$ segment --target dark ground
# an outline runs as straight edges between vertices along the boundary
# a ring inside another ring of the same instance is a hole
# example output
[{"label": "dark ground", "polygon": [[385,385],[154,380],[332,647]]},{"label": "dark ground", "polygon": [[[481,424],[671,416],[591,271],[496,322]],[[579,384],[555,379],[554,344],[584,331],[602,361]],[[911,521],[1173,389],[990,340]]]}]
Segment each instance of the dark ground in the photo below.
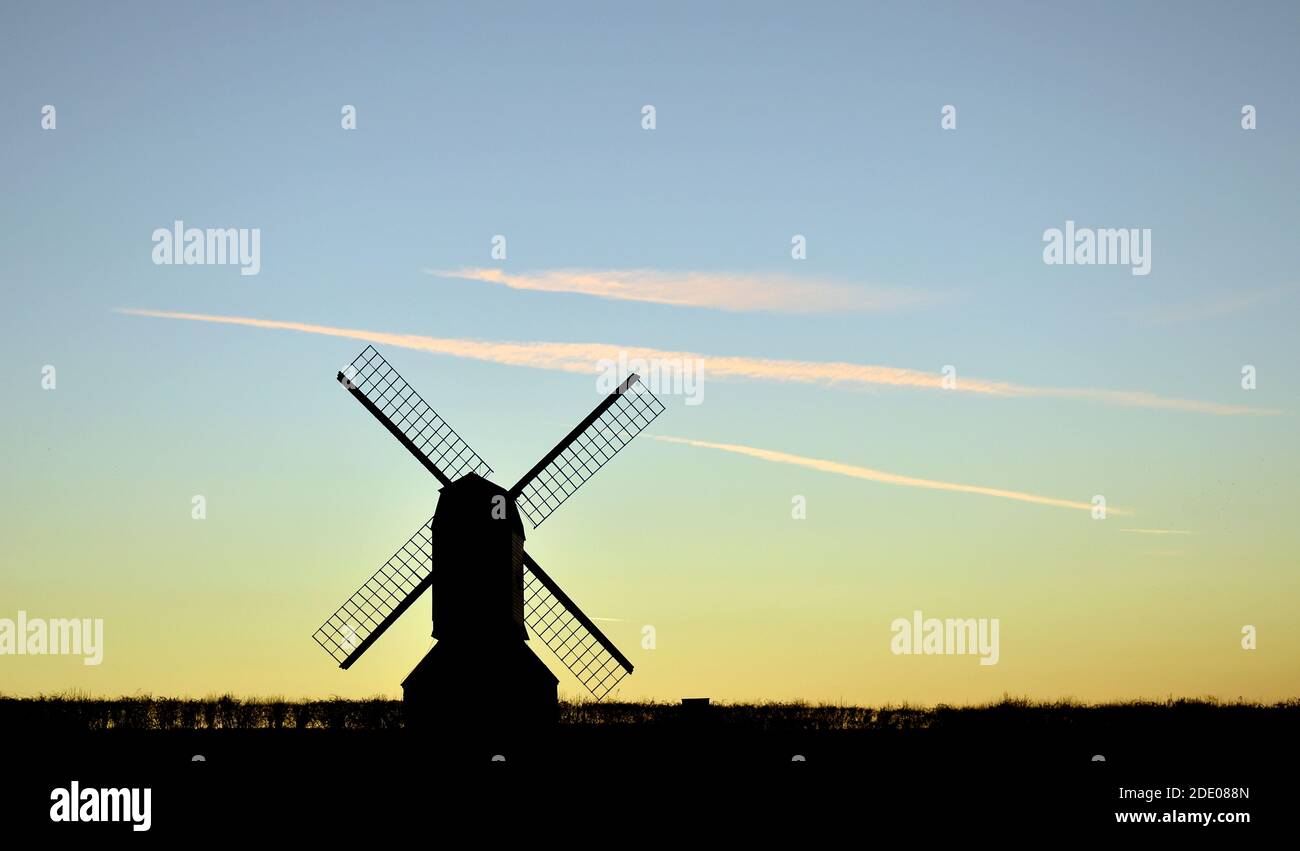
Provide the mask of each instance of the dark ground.
[{"label": "dark ground", "polygon": [[[971,825],[1008,830],[1046,823],[1066,832],[1097,827],[1160,832],[1213,832],[1220,839],[1259,827],[1294,809],[1299,700],[1271,706],[1191,701],[1090,706],[1007,701],[984,707],[870,708],[779,704],[694,707],[665,704],[564,704],[556,727],[530,736],[503,728],[438,735],[405,729],[400,701],[308,701],[120,699],[0,699],[0,745],[5,757],[3,802],[23,819],[48,828],[49,792],[76,779],[84,786],[150,786],[154,796],[154,832],[233,829],[266,818],[286,831],[342,821],[360,823],[379,810],[402,822],[435,806],[445,819],[497,800],[536,804],[553,819],[566,812],[581,821],[624,814],[662,824],[691,809],[724,818],[733,812],[925,827]],[[1251,812],[1253,825],[1116,825],[1116,811],[1167,810]],[[1119,787],[1144,789],[1249,788],[1248,799],[1119,801]],[[57,829],[131,834],[125,825],[59,825]]]}]

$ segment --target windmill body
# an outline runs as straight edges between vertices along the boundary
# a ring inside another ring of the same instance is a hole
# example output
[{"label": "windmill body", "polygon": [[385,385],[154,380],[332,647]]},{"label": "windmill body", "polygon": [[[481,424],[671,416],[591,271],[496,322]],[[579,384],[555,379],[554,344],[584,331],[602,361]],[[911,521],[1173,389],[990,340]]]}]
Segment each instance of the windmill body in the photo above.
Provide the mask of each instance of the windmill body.
[{"label": "windmill body", "polygon": [[433,637],[439,640],[519,641],[528,639],[524,623],[523,576],[524,529],[517,508],[503,488],[472,472],[442,488],[432,524],[432,597]]},{"label": "windmill body", "polygon": [[436,513],[317,630],[313,637],[346,670],[427,590],[432,591],[432,634],[436,642],[403,683],[408,726],[474,727],[528,726],[555,721],[558,680],[528,646],[530,635],[540,639],[598,701],[608,694],[634,666],[526,551],[522,513],[536,527],[664,410],[632,374],[509,490],[486,479],[492,470],[372,347],[367,347],[337,379],[442,485]]},{"label": "windmill body", "polygon": [[524,528],[517,509],[506,490],[473,472],[443,487],[431,525],[431,555],[432,635],[437,641],[402,684],[407,717],[413,726],[431,726],[462,730],[472,726],[532,727],[555,721],[558,680],[528,646],[524,617],[523,576]]}]

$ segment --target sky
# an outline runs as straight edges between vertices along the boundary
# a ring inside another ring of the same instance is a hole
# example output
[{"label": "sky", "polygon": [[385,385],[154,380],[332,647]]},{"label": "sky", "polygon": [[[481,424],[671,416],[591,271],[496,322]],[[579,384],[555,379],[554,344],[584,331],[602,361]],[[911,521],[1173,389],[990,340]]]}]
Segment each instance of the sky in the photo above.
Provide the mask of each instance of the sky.
[{"label": "sky", "polygon": [[[698,393],[660,392],[667,411],[540,528],[528,530],[528,550],[636,664],[617,699],[801,700],[869,704],[975,703],[1010,695],[1095,701],[1176,696],[1280,700],[1299,691],[1297,377],[1300,11],[1294,4],[938,4],[561,4],[65,4],[0,10],[0,376],[6,393],[0,435],[0,616],[104,619],[103,664],[68,656],[0,656],[0,692],[182,695],[389,696],[430,645],[426,599],[344,672],[309,636],[435,509],[438,485],[333,379],[366,344],[374,344],[510,485],[599,401],[599,361],[619,355],[704,364]],[[259,229],[260,268],[154,263],[154,232],[184,226]],[[1125,265],[1047,265],[1044,232],[1074,227],[1149,230],[1149,275]],[[895,654],[893,621],[925,617],[999,620],[997,665],[968,654]],[[581,688],[535,640],[567,697]]]}]

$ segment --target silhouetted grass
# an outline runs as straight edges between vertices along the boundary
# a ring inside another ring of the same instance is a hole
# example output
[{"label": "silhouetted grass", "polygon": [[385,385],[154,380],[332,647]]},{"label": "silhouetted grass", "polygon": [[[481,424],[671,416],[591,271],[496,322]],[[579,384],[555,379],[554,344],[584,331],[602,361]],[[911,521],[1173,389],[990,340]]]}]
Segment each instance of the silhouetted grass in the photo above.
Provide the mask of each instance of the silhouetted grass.
[{"label": "silhouetted grass", "polygon": [[357,700],[343,699],[293,701],[280,698],[241,698],[230,695],[214,696],[198,699],[143,696],[104,698],[69,694],[26,698],[0,697],[0,728],[11,730],[31,729],[96,730],[227,730],[282,729],[384,730],[402,727],[402,702],[379,698]]},{"label": "silhouetted grass", "polygon": [[1024,728],[1069,726],[1083,719],[1100,724],[1111,718],[1128,722],[1144,718],[1185,720],[1200,713],[1218,718],[1238,714],[1252,717],[1285,718],[1300,722],[1300,698],[1271,704],[1243,701],[1224,702],[1213,698],[1152,701],[1139,700],[1104,704],[1087,704],[1071,700],[1038,702],[1005,696],[1000,700],[984,704],[963,706],[939,705],[931,707],[906,705],[874,707],[800,702],[768,702],[752,704],[712,704],[702,713],[675,703],[604,703],[582,702],[561,704],[561,723],[577,726],[655,724],[685,718],[707,717],[713,727],[770,732],[867,731],[945,729],[1017,725]]},{"label": "silhouetted grass", "polygon": [[[1269,704],[1241,701],[1223,702],[1213,698],[1086,704],[1069,700],[1038,702],[1005,696],[1000,701],[974,706],[894,706],[868,707],[798,702],[716,703],[702,709],[661,702],[561,702],[560,725],[569,729],[672,726],[681,723],[706,721],[711,727],[749,732],[900,731],[933,730],[975,733],[992,729],[1065,730],[1082,724],[1092,727],[1114,723],[1132,726],[1173,722],[1192,726],[1201,718],[1223,721],[1233,719],[1293,723],[1300,720],[1300,698]],[[366,699],[288,700],[281,698],[243,698],[227,695],[196,699],[144,696],[102,698],[71,693],[25,698],[0,696],[0,729],[10,733],[34,729],[74,731],[125,730],[389,730],[404,727],[402,701],[377,697]]]}]

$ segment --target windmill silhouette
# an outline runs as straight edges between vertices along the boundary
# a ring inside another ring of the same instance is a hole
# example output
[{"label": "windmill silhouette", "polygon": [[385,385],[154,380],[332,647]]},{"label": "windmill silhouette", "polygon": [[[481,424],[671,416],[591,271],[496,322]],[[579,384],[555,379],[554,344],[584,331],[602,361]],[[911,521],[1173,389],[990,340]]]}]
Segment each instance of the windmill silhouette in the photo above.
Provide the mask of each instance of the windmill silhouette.
[{"label": "windmill silhouette", "polygon": [[599,701],[605,697],[634,666],[523,548],[525,536],[520,511],[537,527],[665,409],[633,373],[508,490],[487,480],[492,470],[373,347],[369,346],[336,378],[442,484],[435,514],[313,634],[314,639],[346,670],[428,589],[432,590],[433,637],[438,641],[403,682],[407,719],[415,726],[439,722],[461,725],[541,723],[555,720],[557,679],[526,644],[531,630]]}]

